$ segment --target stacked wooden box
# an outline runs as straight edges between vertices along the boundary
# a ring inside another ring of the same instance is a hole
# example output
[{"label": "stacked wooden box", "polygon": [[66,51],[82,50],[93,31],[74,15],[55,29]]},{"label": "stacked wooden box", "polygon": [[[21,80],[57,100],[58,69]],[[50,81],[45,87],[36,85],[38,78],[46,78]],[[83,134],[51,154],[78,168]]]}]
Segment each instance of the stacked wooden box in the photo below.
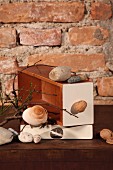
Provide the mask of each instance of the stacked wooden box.
[{"label": "stacked wooden box", "polygon": [[[18,83],[20,91],[19,95],[22,97],[22,101],[24,101],[28,95],[31,89],[35,89],[35,91],[33,94],[32,99],[29,104],[29,106],[39,104],[46,108],[49,112],[49,116],[55,119],[56,120],[58,125],[50,125],[49,125],[48,129],[47,127],[41,128],[41,129],[37,127],[31,128],[28,124],[24,129],[24,131],[28,131],[32,133],[39,133],[42,137],[44,139],[51,139],[50,133],[51,129],[55,128],[57,126],[57,127],[61,127],[63,130],[63,135],[62,139],[92,139],[93,137],[93,125],[94,121],[93,102],[93,83],[91,82],[83,82],[71,84],[69,84],[65,82],[56,82],[49,79],[49,72],[54,68],[52,67],[43,65],[39,65],[37,66],[33,66],[26,69],[23,69],[23,71],[20,69],[18,77]],[[81,100],[85,100],[87,103],[87,107],[84,112],[82,112],[78,114],[78,118],[74,116],[69,114],[71,107],[74,102],[80,101]],[[21,129],[22,127],[24,125],[21,125]]]}]

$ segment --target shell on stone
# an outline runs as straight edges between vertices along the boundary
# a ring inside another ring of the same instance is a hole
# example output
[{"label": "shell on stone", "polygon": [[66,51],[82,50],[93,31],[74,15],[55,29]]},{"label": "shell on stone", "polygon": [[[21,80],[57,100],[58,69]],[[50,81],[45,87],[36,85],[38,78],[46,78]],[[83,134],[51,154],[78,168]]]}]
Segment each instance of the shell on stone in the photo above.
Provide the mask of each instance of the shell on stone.
[{"label": "shell on stone", "polygon": [[[105,140],[107,140],[111,138],[112,136],[112,131],[108,129],[102,129],[100,132],[100,137]],[[113,140],[113,139],[112,138],[112,140]]]},{"label": "shell on stone", "polygon": [[35,105],[35,106],[28,108],[23,112],[22,117],[24,121],[33,126],[39,126],[41,124],[46,122],[48,117],[48,114],[46,109],[39,105]]},{"label": "shell on stone", "polygon": [[21,142],[25,143],[29,143],[33,141],[33,137],[31,133],[26,132],[22,132],[18,135],[18,138]]},{"label": "shell on stone", "polygon": [[2,127],[0,127],[0,145],[7,144],[5,143],[10,143],[13,139],[13,133],[9,130]]},{"label": "shell on stone", "polygon": [[35,134],[33,137],[34,144],[35,143],[39,143],[41,140],[41,136],[39,134]]},{"label": "shell on stone", "polygon": [[62,138],[63,136],[63,129],[59,127],[57,127],[53,129],[50,131],[50,136],[53,138]]},{"label": "shell on stone", "polygon": [[85,110],[87,106],[87,102],[83,100],[76,102],[71,106],[71,113],[73,114],[77,114],[81,112],[85,111]]},{"label": "shell on stone", "polygon": [[49,76],[50,79],[54,81],[65,81],[71,77],[71,68],[68,66],[60,66],[56,67],[50,71]]}]

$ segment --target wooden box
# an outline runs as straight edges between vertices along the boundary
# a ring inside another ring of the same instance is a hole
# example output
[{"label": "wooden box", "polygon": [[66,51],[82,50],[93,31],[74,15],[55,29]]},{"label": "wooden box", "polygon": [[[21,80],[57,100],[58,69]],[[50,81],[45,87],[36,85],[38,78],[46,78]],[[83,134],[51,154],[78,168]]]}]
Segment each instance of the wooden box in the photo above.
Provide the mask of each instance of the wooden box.
[{"label": "wooden box", "polygon": [[[24,69],[19,71],[18,79],[18,83],[20,91],[19,95],[21,96],[23,102],[25,100],[31,90],[35,89],[35,91],[33,94],[32,99],[29,105],[34,105],[39,104],[46,108],[48,110],[49,114],[51,117],[56,119],[58,123],[59,124],[63,126],[69,126],[86,125],[90,125],[94,123],[93,104],[93,83],[91,82],[87,82],[79,83],[69,84],[65,82],[61,83],[62,82],[55,82],[49,79],[48,74],[49,76],[49,72],[53,69],[53,67],[41,65],[37,65],[39,66],[28,67],[30,68]],[[81,100],[85,100],[87,103],[87,107],[84,112],[79,113],[77,118],[69,114],[71,111],[70,112],[71,107],[74,102],[80,101]]]}]

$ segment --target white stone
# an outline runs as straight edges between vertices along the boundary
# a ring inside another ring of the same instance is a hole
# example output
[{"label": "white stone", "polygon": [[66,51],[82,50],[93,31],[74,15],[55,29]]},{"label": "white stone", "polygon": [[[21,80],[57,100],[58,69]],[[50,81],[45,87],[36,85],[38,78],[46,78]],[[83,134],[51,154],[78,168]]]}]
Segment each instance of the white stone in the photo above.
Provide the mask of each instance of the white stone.
[{"label": "white stone", "polygon": [[71,68],[68,66],[60,66],[56,67],[50,71],[49,76],[50,79],[54,81],[64,81],[71,77]]},{"label": "white stone", "polygon": [[10,143],[13,139],[13,133],[10,131],[2,127],[0,127],[0,145],[7,144],[5,143]]},{"label": "white stone", "polygon": [[31,133],[27,132],[21,132],[19,136],[18,134],[18,138],[21,142],[25,143],[29,143],[33,141],[33,137]]}]

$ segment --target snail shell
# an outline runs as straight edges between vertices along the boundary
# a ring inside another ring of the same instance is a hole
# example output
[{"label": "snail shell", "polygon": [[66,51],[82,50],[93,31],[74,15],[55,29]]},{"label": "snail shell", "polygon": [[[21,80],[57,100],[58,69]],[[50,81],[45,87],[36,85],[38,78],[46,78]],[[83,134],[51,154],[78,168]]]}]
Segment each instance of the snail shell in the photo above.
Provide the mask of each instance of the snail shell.
[{"label": "snail shell", "polygon": [[76,114],[77,114],[84,111],[85,110],[87,106],[87,102],[83,100],[76,102],[72,105],[71,109],[71,113]]},{"label": "snail shell", "polygon": [[39,105],[35,105],[35,106],[28,108],[23,112],[22,117],[24,121],[33,126],[37,126],[41,124],[46,122],[48,117],[48,114],[46,109]]},{"label": "snail shell", "polygon": [[54,81],[64,81],[71,77],[71,68],[68,66],[60,66],[56,67],[50,71],[49,76],[50,79]]},{"label": "snail shell", "polygon": [[[100,137],[105,140],[107,140],[111,138],[112,136],[112,131],[108,129],[102,129],[100,132]],[[113,139],[112,138],[112,140],[113,140]]]},{"label": "snail shell", "polygon": [[33,136],[34,143],[39,143],[41,140],[41,136],[37,134]]}]

